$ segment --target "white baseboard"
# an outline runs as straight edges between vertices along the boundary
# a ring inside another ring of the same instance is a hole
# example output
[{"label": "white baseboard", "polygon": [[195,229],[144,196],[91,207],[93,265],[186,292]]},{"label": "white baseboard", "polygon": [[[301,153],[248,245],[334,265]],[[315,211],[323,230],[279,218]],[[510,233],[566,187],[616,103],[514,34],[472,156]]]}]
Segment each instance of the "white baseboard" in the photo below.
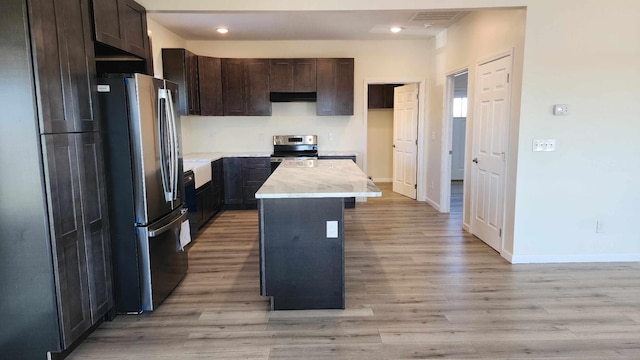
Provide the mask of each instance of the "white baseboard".
[{"label": "white baseboard", "polygon": [[467,223],[463,222],[462,227],[463,230],[469,232],[470,232],[470,225]]},{"label": "white baseboard", "polygon": [[393,179],[391,178],[372,178],[372,180],[375,184],[377,182],[384,183],[388,183],[392,182]]},{"label": "white baseboard", "polygon": [[431,206],[438,211],[440,211],[440,205],[428,197],[425,197],[425,201]]},{"label": "white baseboard", "polygon": [[503,251],[499,254],[505,259],[512,264],[513,264],[513,254],[510,252],[505,250],[501,250]]},{"label": "white baseboard", "polygon": [[[578,263],[601,262],[640,262],[640,254],[589,254],[567,255],[514,255],[505,253],[501,255],[513,264],[542,263]],[[508,255],[511,259],[507,258]]]}]

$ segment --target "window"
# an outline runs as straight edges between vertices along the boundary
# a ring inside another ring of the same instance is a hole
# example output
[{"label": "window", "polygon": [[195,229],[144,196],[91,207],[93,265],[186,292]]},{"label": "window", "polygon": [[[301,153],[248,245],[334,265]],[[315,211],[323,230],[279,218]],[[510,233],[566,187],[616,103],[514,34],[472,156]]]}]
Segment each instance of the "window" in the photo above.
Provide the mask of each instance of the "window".
[{"label": "window", "polygon": [[453,102],[453,117],[461,118],[460,117],[466,118],[467,116],[467,97],[465,96],[463,97],[454,97]]}]

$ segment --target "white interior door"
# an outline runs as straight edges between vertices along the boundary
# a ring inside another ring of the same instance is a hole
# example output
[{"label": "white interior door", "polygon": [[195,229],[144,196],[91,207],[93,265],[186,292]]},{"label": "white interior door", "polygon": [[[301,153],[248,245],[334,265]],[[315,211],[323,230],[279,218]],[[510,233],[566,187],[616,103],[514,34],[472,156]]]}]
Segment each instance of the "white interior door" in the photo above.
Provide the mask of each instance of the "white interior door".
[{"label": "white interior door", "polygon": [[416,200],[417,156],[418,97],[418,84],[411,84],[394,88],[394,115],[393,138],[393,191]]},{"label": "white interior door", "polygon": [[509,75],[511,71],[511,56],[507,56],[478,66],[476,93],[472,159],[472,222],[471,227],[472,233],[496,250],[501,252],[502,246],[502,232],[504,201],[504,179],[506,147],[507,143],[510,106],[510,92]]}]

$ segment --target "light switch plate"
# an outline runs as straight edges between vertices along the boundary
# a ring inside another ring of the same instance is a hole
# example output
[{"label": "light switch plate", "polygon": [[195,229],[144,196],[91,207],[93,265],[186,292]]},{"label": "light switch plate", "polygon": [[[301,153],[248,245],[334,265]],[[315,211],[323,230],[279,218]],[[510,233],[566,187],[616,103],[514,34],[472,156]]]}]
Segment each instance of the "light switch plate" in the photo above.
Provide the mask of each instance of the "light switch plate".
[{"label": "light switch plate", "polygon": [[338,221],[327,221],[326,224],[326,237],[329,238],[338,238]]},{"label": "light switch plate", "polygon": [[565,104],[555,104],[553,108],[553,115],[558,116],[568,116],[569,114],[569,105]]},{"label": "light switch plate", "polygon": [[532,147],[532,151],[535,152],[552,152],[556,150],[556,139],[533,139]]}]

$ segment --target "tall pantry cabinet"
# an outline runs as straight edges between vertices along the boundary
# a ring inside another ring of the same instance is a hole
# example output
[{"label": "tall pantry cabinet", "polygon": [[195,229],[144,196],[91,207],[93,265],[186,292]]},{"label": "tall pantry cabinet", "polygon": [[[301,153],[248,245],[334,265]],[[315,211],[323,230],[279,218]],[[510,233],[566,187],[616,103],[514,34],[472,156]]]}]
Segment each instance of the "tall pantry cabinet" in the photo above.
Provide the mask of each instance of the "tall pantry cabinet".
[{"label": "tall pantry cabinet", "polygon": [[95,97],[95,68],[89,0],[1,0],[0,6],[0,118],[0,292],[0,357],[10,359],[47,359],[48,351],[54,360],[105,316],[113,307],[110,249],[101,144]]}]

